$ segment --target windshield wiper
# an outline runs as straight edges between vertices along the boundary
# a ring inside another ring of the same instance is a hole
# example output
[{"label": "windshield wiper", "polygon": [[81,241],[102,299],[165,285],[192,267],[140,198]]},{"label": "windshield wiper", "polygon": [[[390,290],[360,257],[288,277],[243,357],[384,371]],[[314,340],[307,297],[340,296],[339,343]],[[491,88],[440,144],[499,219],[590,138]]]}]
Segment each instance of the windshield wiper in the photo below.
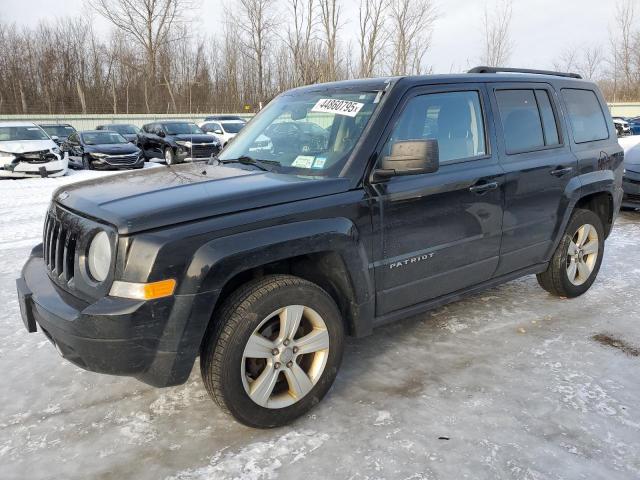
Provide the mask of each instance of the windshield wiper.
[{"label": "windshield wiper", "polygon": [[247,155],[243,155],[235,159],[226,159],[222,160],[218,159],[219,163],[223,164],[234,163],[239,163],[245,165],[250,165],[255,166],[264,171],[272,171],[273,167],[282,165],[278,161],[262,160],[255,159]]}]

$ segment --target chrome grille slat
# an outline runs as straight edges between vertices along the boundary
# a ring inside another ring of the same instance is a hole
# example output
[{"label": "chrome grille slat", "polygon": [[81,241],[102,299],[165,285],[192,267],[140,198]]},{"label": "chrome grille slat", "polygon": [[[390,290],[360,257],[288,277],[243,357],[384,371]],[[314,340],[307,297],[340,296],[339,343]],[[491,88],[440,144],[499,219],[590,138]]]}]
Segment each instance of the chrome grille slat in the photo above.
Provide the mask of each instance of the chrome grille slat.
[{"label": "chrome grille slat", "polygon": [[65,230],[60,226],[58,233],[56,244],[55,261],[55,268],[54,273],[59,276],[62,275],[64,267],[64,260],[63,256],[64,250],[64,245],[66,234]]},{"label": "chrome grille slat", "polygon": [[68,282],[74,278],[76,237],[62,222],[49,213],[45,221],[43,237],[43,255],[45,264],[52,275],[59,277]]},{"label": "chrome grille slat", "polygon": [[53,246],[54,232],[56,227],[55,224],[55,220],[52,218],[49,229],[48,236],[47,248],[48,252],[47,257],[47,263],[50,268],[52,268],[53,254]]},{"label": "chrome grille slat", "polygon": [[75,235],[69,234],[65,243],[64,258],[64,280],[69,281],[74,277],[75,255],[75,248],[76,244]]}]

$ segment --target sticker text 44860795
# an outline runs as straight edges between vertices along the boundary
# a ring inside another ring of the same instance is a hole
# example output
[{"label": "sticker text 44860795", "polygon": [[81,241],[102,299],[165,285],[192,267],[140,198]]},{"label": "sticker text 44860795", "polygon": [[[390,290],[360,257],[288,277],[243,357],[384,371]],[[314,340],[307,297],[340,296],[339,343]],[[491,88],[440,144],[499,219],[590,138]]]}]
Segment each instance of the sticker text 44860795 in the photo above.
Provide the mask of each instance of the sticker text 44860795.
[{"label": "sticker text 44860795", "polygon": [[335,99],[320,99],[311,110],[312,112],[331,113],[353,117],[355,117],[360,110],[364,107],[363,103],[351,101]]}]

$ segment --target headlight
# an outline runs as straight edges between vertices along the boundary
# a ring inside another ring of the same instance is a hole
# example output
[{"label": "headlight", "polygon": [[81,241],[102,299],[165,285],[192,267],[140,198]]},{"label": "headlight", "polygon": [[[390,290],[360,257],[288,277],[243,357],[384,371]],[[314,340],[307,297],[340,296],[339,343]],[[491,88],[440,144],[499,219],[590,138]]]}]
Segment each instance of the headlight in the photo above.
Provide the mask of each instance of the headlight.
[{"label": "headlight", "polygon": [[192,142],[188,141],[176,141],[176,144],[187,148],[191,148],[192,146]]},{"label": "headlight", "polygon": [[108,154],[94,152],[90,152],[89,154],[94,157],[97,158],[103,158],[109,155],[106,155]]},{"label": "headlight", "polygon": [[8,152],[0,151],[0,160],[5,161],[5,162],[13,160],[15,157],[16,156],[12,153]]},{"label": "headlight", "polygon": [[89,272],[95,281],[102,282],[107,278],[111,264],[112,256],[110,241],[107,232],[101,231],[93,237],[90,245],[88,255],[88,264]]}]

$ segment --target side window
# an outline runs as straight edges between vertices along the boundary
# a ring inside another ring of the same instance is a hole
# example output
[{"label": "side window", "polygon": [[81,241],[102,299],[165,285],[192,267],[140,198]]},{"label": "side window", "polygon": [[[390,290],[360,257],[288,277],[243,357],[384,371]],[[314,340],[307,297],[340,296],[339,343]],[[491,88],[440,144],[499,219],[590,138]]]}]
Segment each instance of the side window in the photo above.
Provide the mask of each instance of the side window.
[{"label": "side window", "polygon": [[607,139],[609,136],[605,118],[596,94],[592,90],[570,89],[563,89],[562,94],[566,104],[575,142],[580,143]]},{"label": "side window", "polygon": [[70,143],[77,144],[78,142],[78,134],[76,133],[72,133],[68,138],[68,142]]},{"label": "side window", "polygon": [[478,91],[461,91],[420,95],[412,98],[405,106],[383,150],[384,155],[389,155],[393,144],[397,141],[408,140],[421,140],[434,139],[438,141],[440,164],[462,159],[484,156],[486,152],[484,119]]},{"label": "side window", "polygon": [[543,131],[545,143],[548,146],[560,144],[556,120],[549,96],[548,92],[545,90],[535,90],[535,94],[542,121]]},{"label": "side window", "polygon": [[524,90],[499,90],[495,92],[505,139],[506,153],[510,154],[538,149],[545,146],[543,131],[534,91]]}]

